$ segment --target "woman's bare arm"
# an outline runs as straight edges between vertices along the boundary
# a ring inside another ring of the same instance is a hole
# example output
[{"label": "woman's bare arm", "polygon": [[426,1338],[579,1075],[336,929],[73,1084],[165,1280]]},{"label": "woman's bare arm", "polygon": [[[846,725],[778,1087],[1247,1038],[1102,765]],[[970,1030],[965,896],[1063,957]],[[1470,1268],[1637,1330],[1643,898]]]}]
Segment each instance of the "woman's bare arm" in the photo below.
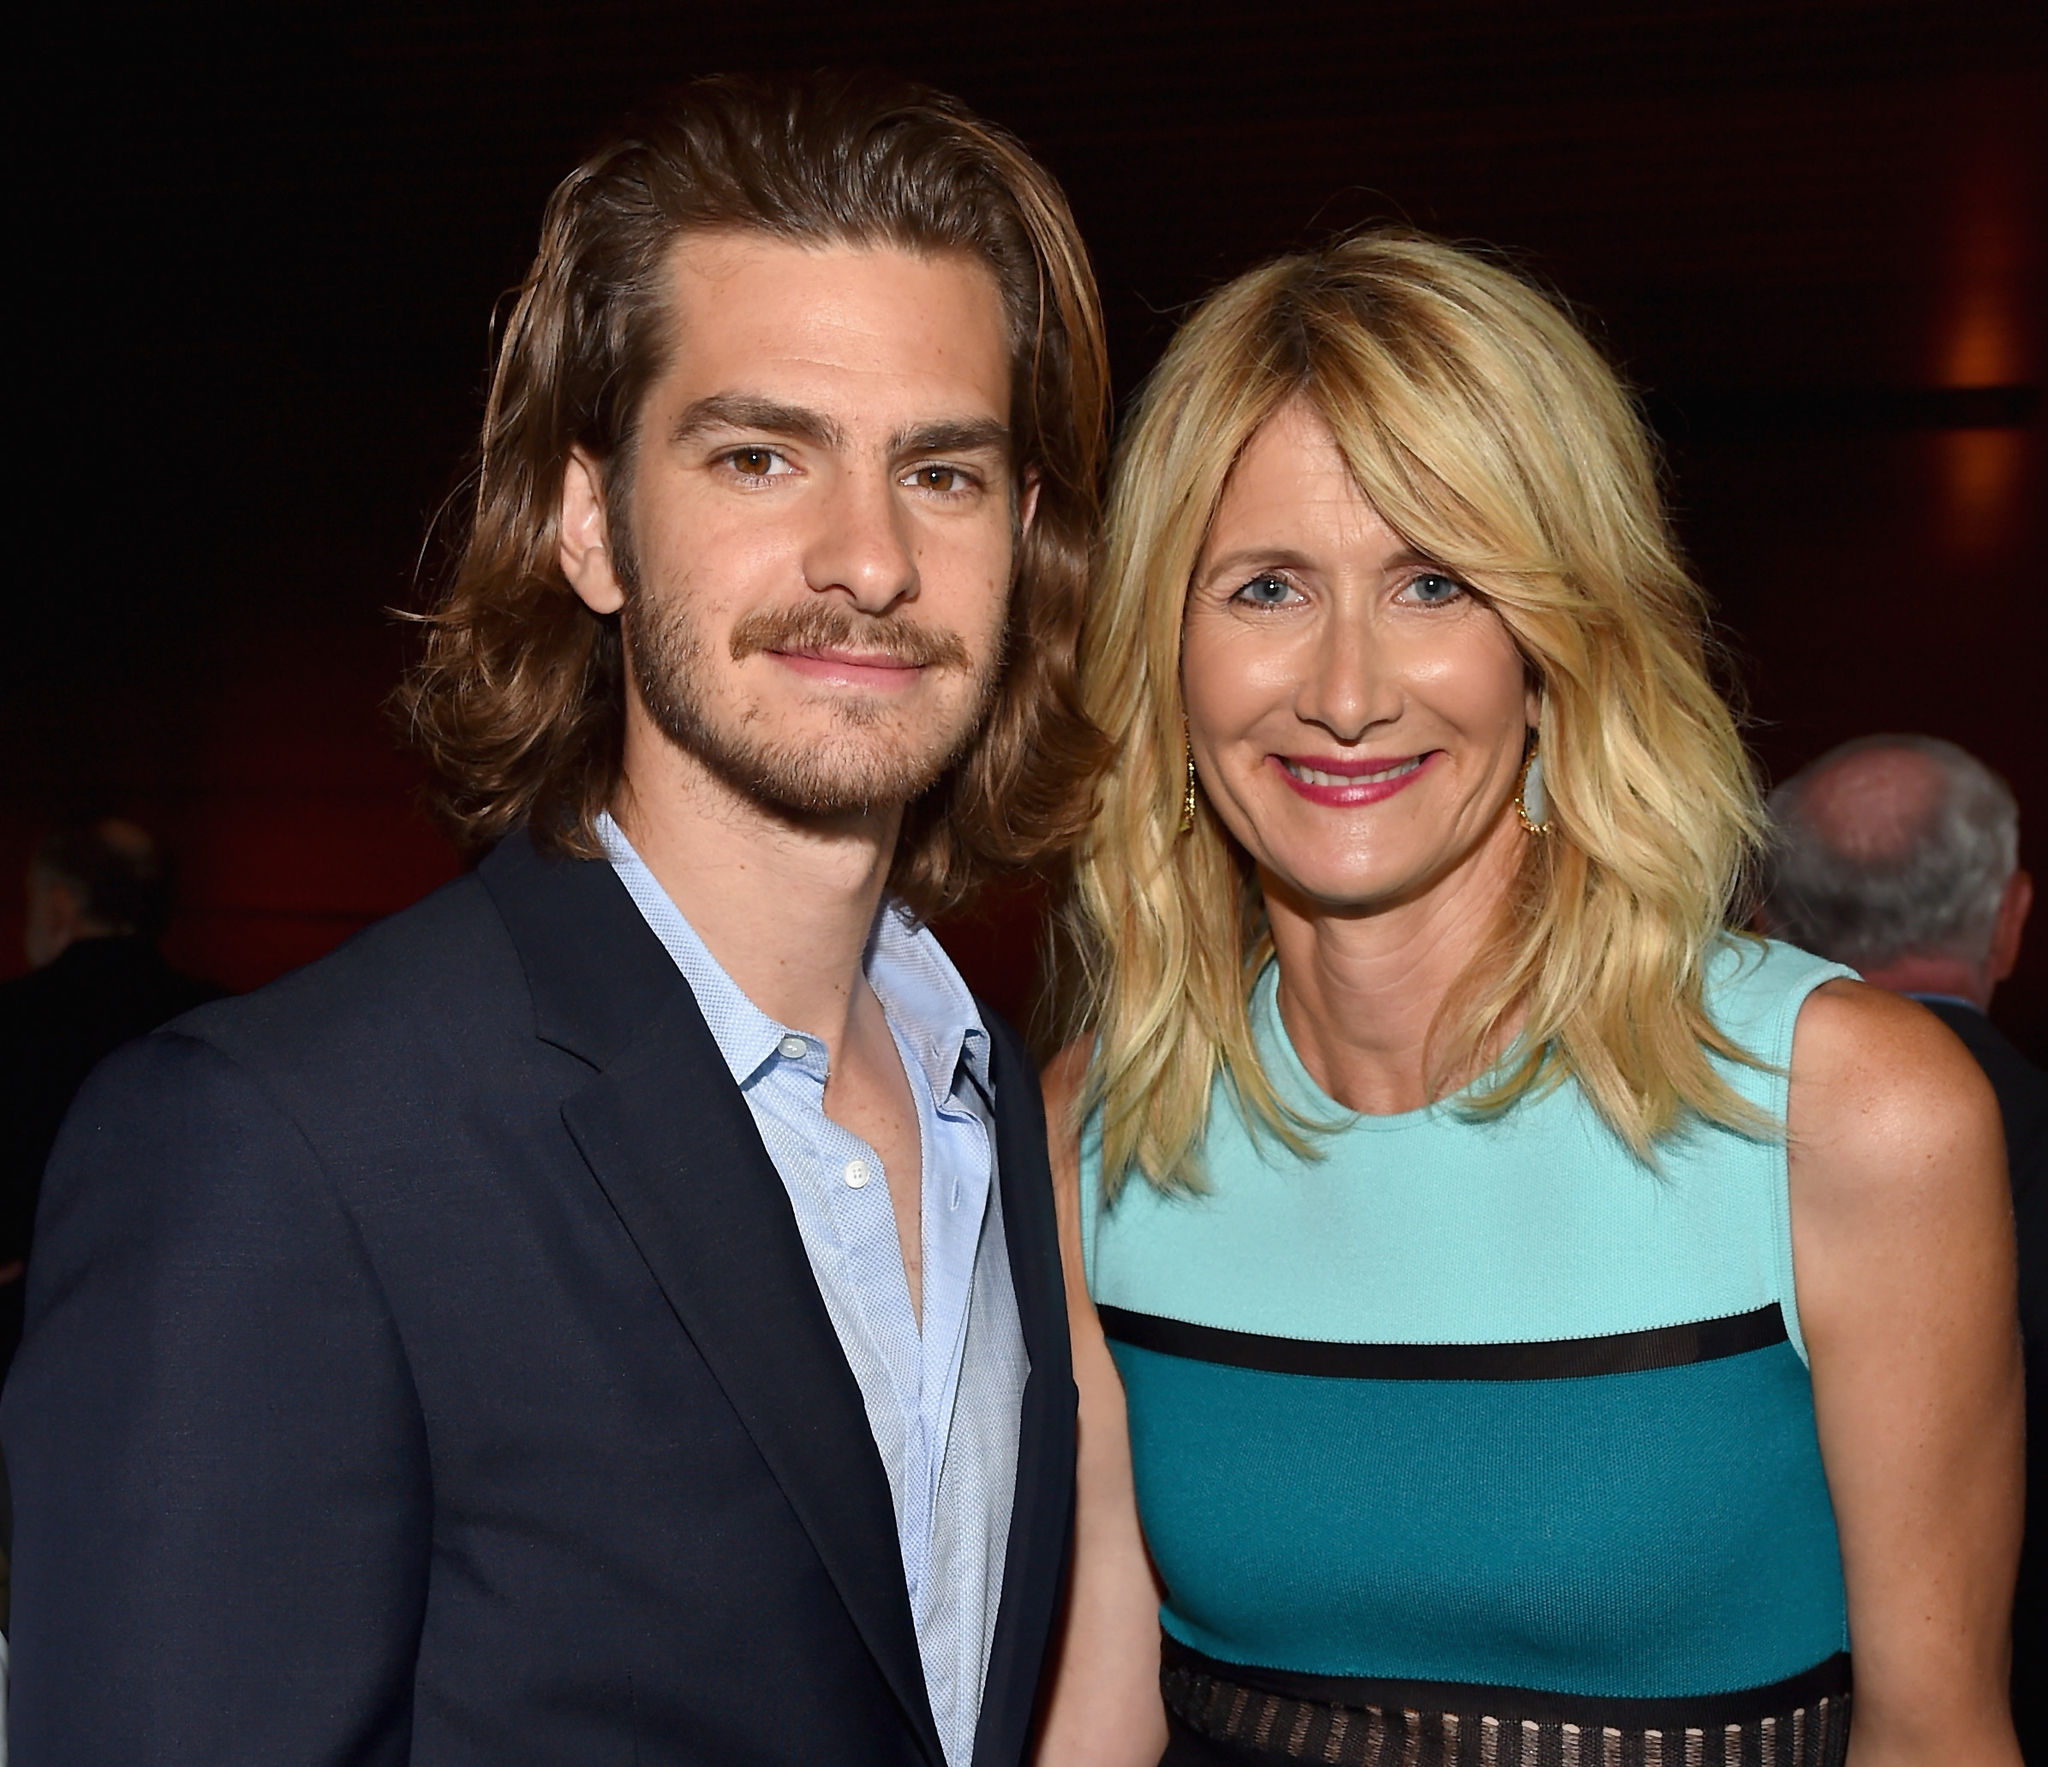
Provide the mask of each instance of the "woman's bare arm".
[{"label": "woman's bare arm", "polygon": [[1079,1406],[1077,1509],[1072,1576],[1055,1658],[1054,1680],[1036,1757],[1043,1767],[1154,1767],[1167,1741],[1159,1686],[1158,1591],[1138,1522],[1123,1389],[1086,1286],[1081,1252],[1078,1137],[1074,1105],[1086,1072],[1089,1046],[1076,1042],[1045,1069],[1044,1090]]},{"label": "woman's bare arm", "polygon": [[1796,1027],[1789,1109],[1793,1241],[1799,1311],[1809,1352],[1822,1454],[1840,1533],[1856,1679],[1850,1767],[2019,1767],[2006,1693],[2009,1614],[2021,1531],[2024,1410],[2010,1198],[1996,1101],[1972,1057],[1945,1027],[1914,1003],[1857,983],[1831,982],[1810,997]]}]

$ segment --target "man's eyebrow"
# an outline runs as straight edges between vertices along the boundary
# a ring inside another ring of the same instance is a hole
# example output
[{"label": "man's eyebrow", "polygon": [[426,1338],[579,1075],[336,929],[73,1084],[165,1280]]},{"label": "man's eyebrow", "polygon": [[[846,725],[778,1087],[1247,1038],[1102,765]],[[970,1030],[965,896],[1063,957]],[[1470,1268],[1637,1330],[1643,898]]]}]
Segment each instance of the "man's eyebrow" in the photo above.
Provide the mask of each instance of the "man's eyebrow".
[{"label": "man's eyebrow", "polygon": [[1008,426],[994,419],[954,419],[918,425],[897,433],[891,440],[891,455],[901,458],[908,455],[989,452],[1009,457],[1013,439]]},{"label": "man's eyebrow", "polygon": [[736,393],[719,393],[695,401],[683,411],[670,432],[670,442],[681,444],[716,430],[748,431],[810,442],[820,447],[840,449],[846,440],[838,425],[821,413],[760,396]]}]

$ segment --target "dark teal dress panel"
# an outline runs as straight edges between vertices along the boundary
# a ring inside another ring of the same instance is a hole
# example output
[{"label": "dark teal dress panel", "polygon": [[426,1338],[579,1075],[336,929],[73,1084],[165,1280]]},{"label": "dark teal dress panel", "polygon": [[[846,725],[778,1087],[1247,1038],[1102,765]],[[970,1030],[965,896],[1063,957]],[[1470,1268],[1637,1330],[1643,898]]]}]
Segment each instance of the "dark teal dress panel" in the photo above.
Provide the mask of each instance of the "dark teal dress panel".
[{"label": "dark teal dress panel", "polygon": [[1162,1618],[1169,1632],[1209,1656],[1324,1675],[1464,1682],[1646,1699],[1741,1689],[1788,1679],[1843,1648],[1841,1571],[1803,1364],[1785,1343],[1683,1367],[1576,1378],[1497,1381],[1344,1379],[1226,1366],[1112,1342],[1130,1400],[1141,1514],[1169,1596]]}]

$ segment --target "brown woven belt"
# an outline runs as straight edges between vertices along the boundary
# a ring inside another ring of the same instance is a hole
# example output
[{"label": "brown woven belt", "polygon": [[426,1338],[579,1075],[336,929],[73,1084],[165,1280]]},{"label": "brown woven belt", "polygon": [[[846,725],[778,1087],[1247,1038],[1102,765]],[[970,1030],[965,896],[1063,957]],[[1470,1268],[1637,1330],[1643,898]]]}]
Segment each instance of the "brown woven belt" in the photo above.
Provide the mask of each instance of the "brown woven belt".
[{"label": "brown woven belt", "polygon": [[[1556,1700],[1502,1690],[1439,1688],[1443,1703],[1350,1703],[1285,1691],[1279,1677],[1262,1687],[1234,1677],[1228,1666],[1167,1639],[1161,1684],[1175,1734],[1161,1767],[1197,1767],[1201,1763],[1312,1762],[1355,1767],[1840,1767],[1847,1753],[1850,1701],[1844,1660],[1780,1686],[1791,1697],[1783,1710],[1747,1712],[1736,1718],[1725,1695],[1701,1701],[1698,1714],[1684,1711],[1685,1702],[1656,1702],[1655,1722],[1634,1722],[1619,1708],[1651,1702],[1587,1701],[1589,1711],[1576,1720],[1551,1711],[1517,1710],[1533,1701],[1554,1709]],[[1779,1689],[1759,1689],[1763,1704]],[[1266,1681],[1267,1671],[1240,1671]]]}]

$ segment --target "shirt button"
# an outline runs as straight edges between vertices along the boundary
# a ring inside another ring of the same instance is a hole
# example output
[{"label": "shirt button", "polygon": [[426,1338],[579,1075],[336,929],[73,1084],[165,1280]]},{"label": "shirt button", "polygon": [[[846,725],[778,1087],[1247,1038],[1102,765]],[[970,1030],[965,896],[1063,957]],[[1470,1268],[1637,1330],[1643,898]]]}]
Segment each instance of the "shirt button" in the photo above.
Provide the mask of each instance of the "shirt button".
[{"label": "shirt button", "polygon": [[780,1054],[789,1060],[801,1060],[808,1052],[808,1045],[802,1037],[793,1034],[782,1037],[778,1046]]},{"label": "shirt button", "polygon": [[865,1186],[872,1175],[867,1163],[859,1158],[848,1162],[844,1169],[844,1179],[848,1187],[857,1189]]}]

